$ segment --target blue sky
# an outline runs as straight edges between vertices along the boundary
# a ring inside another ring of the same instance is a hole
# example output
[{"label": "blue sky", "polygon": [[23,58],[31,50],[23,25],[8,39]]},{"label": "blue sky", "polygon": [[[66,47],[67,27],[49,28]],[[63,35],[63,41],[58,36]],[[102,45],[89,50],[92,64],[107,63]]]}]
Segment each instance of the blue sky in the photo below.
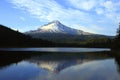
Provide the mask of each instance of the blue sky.
[{"label": "blue sky", "polygon": [[23,32],[36,29],[45,24],[54,20],[58,20],[62,23],[68,26],[73,28],[95,33],[109,35],[115,35],[116,33],[116,29],[118,28],[118,24],[120,20],[120,0],[1,0],[0,3],[0,24],[6,25],[7,26],[13,29]]}]

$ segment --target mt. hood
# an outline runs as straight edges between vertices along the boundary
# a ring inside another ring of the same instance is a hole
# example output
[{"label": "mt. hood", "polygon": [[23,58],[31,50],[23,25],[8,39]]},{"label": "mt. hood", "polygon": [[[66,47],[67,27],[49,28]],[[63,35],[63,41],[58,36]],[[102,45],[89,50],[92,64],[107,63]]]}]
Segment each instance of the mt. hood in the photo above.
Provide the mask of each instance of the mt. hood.
[{"label": "mt. hood", "polygon": [[84,32],[84,31],[71,28],[64,25],[57,20],[54,21],[49,23],[43,26],[42,26],[36,30],[32,30],[28,32],[25,33],[28,34],[32,34],[45,33],[53,33],[62,34],[66,34],[79,35],[90,35],[93,33]]},{"label": "mt. hood", "polygon": [[76,29],[68,27],[64,25],[60,22],[56,20],[57,21],[54,21],[42,26],[39,28],[38,29],[29,31],[24,34],[31,36],[33,38],[41,39],[50,41],[58,43],[67,43],[71,42],[69,43],[75,43],[73,42],[77,43],[77,42],[79,43],[81,41],[85,41],[92,38],[103,38],[107,36],[95,34],[87,32],[85,32],[81,30]]}]

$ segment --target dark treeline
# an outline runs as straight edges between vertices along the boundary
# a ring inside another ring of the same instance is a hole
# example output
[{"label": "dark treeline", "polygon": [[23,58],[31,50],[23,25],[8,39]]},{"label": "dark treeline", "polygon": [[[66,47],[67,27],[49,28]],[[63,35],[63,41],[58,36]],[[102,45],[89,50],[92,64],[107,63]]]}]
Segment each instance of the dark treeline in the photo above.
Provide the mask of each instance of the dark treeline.
[{"label": "dark treeline", "polygon": [[[65,41],[61,43],[62,42],[54,42],[41,39],[39,39],[31,38],[31,37],[19,32],[20,31],[15,31],[5,26],[1,25],[0,26],[0,47],[91,47],[106,48],[110,48],[112,43],[112,39],[111,39],[107,37],[101,37],[91,38],[91,37],[86,40],[76,40],[72,42],[71,40],[66,41],[68,42]],[[116,40],[118,40],[117,38]]]},{"label": "dark treeline", "polygon": [[35,47],[39,46],[43,47],[44,46],[51,46],[55,45],[51,42],[40,39],[34,39],[29,36],[27,36],[23,34],[18,31],[15,31],[5,26],[1,25],[0,26],[0,47],[32,47],[37,46]]},{"label": "dark treeline", "polygon": [[75,42],[61,43],[57,43],[58,45],[64,47],[62,46],[67,47],[65,46],[70,47],[72,47],[70,46],[75,47],[88,47],[101,48],[110,48],[113,40],[109,38],[90,38],[92,39],[88,39],[84,41]]}]

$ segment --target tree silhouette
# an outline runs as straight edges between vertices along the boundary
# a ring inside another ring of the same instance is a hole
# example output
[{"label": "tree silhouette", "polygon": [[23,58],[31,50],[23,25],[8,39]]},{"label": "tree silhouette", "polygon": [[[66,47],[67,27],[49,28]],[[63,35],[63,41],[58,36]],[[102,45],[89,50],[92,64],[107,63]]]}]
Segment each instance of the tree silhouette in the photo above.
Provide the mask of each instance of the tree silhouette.
[{"label": "tree silhouette", "polygon": [[117,34],[115,38],[114,43],[113,49],[115,49],[119,50],[120,48],[120,24],[119,22],[119,26],[117,30]]},{"label": "tree silhouette", "polygon": [[120,22],[119,24],[119,28],[117,30],[117,39],[120,39]]}]

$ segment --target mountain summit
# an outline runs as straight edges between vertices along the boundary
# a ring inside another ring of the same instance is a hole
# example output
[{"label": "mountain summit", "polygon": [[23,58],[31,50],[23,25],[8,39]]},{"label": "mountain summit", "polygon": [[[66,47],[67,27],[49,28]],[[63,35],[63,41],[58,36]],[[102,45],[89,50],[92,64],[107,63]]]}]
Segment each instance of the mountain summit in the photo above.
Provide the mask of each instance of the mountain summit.
[{"label": "mountain summit", "polygon": [[57,20],[56,20],[54,21],[53,21],[47,24],[42,26],[36,30],[33,30],[26,33],[28,34],[41,33],[52,33],[65,34],[79,35],[89,35],[92,33],[85,32],[81,30],[74,29],[66,26]]}]

